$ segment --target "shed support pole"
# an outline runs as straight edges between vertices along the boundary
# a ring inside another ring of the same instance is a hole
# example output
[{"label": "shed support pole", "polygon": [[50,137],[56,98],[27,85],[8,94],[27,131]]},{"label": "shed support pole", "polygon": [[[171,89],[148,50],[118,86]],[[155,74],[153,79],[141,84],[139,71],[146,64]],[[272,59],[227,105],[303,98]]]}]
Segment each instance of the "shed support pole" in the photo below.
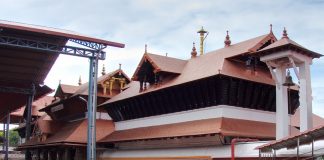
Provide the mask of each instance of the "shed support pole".
[{"label": "shed support pole", "polygon": [[299,148],[300,142],[298,137],[297,142],[297,160],[299,160]]},{"label": "shed support pole", "polygon": [[[32,110],[32,105],[34,98],[35,90],[35,86],[33,83],[31,86],[31,92],[32,90],[31,94],[28,95],[26,107],[27,110],[26,110],[27,115],[25,116],[27,116],[26,121],[26,127],[25,142],[26,142],[30,139],[31,133],[31,124],[32,114],[31,116]],[[31,160],[31,154],[29,150],[26,150],[25,155],[25,160]]]},{"label": "shed support pole", "polygon": [[98,59],[96,58],[90,58],[89,80],[88,102],[88,128],[87,147],[87,160],[96,160],[96,124],[95,126],[96,118],[97,96],[97,83],[98,63]]},{"label": "shed support pole", "polygon": [[[5,133],[6,128],[6,124],[4,119],[3,122],[3,137],[5,137],[5,136],[6,131]],[[2,148],[3,146],[3,151],[5,151],[5,143],[3,143]]]},{"label": "shed support pole", "polygon": [[5,160],[8,160],[9,146],[9,131],[10,117],[10,113],[8,110],[7,117],[6,131],[5,138],[6,136],[5,147]]},{"label": "shed support pole", "polygon": [[312,139],[312,159],[314,159],[314,139]]}]

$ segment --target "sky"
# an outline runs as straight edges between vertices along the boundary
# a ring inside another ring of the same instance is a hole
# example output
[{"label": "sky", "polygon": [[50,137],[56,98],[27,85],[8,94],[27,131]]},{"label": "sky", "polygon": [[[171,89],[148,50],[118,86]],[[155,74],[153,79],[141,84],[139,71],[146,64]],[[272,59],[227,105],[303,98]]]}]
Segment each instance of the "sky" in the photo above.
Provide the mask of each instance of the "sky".
[{"label": "sky", "polygon": [[[107,47],[107,59],[99,62],[99,72],[104,64],[107,72],[118,69],[118,63],[122,64],[122,69],[131,77],[139,62],[144,52],[144,45],[148,44],[148,52],[164,55],[189,60],[193,42],[199,43],[197,31],[203,26],[210,32],[205,42],[205,53],[223,47],[227,29],[229,32],[232,44],[258,36],[269,33],[269,25],[273,23],[273,30],[277,38],[281,38],[283,27],[287,28],[289,37],[296,42],[313,51],[324,54],[323,44],[324,40],[324,0],[273,0],[269,1],[257,0],[237,0],[233,1],[227,0],[68,0],[12,0],[8,1],[0,0],[0,19],[5,20],[65,29],[74,31],[91,36],[103,39],[122,43],[126,45],[124,49]],[[77,85],[80,75],[83,83],[88,81],[89,61],[85,58],[60,55],[45,80],[45,84],[56,90],[59,81],[65,84]],[[324,117],[324,58],[314,60],[312,67],[313,112]]]}]

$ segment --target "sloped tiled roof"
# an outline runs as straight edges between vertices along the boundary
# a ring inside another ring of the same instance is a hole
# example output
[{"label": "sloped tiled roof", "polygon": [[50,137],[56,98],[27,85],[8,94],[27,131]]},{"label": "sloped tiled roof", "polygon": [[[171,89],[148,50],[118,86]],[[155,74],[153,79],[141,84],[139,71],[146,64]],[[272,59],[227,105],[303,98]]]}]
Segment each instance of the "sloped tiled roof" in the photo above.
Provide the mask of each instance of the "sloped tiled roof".
[{"label": "sloped tiled roof", "polygon": [[118,69],[114,71],[113,71],[101,76],[97,79],[98,84],[103,83],[101,82],[112,77],[117,74],[121,73],[126,79],[129,83],[131,81],[129,77],[126,75],[122,69]]},{"label": "sloped tiled roof", "polygon": [[146,60],[149,61],[154,68],[155,71],[172,73],[179,74],[181,73],[183,69],[187,62],[187,60],[183,60],[171,57],[165,56],[149,53],[144,53],[144,54],[136,70],[135,71],[133,76],[132,79],[137,80],[137,77],[136,77],[142,65]]},{"label": "sloped tiled roof", "polygon": [[322,56],[321,54],[314,52],[308,49],[307,49],[301,45],[287,37],[284,37],[279,40],[260,50],[258,53],[263,54],[270,52],[277,49],[288,47],[294,48],[299,50],[303,51],[303,54],[307,54],[307,55],[312,57],[314,58],[318,58]]},{"label": "sloped tiled roof", "polygon": [[[32,116],[41,116],[45,114],[41,112],[38,111],[41,109],[46,107],[46,105],[51,104],[54,99],[54,97],[50,96],[45,96],[37,100],[32,103]],[[22,107],[11,113],[10,112],[11,118],[11,123],[18,123],[20,118],[21,120],[23,117],[24,111],[26,106],[24,106]]]},{"label": "sloped tiled roof", "polygon": [[[297,108],[297,109],[294,115],[291,116],[291,125],[296,127],[300,127],[300,108]],[[315,127],[319,126],[324,125],[324,118],[321,117],[313,113],[312,120],[313,118],[313,127]]]},{"label": "sloped tiled roof", "polygon": [[[124,130],[116,131],[99,141],[99,143],[102,143],[122,141],[141,140],[146,139],[167,138],[171,137],[192,136],[199,135],[216,134],[220,134],[224,136],[245,137],[253,138],[270,139],[275,139],[275,124],[273,123],[259,122],[255,121],[243,120],[227,118],[216,118],[212,119],[199,120],[172,124],[146,127]],[[295,129],[293,129],[294,132],[299,132]]]},{"label": "sloped tiled roof", "polygon": [[[123,72],[124,71],[119,69],[109,73],[102,76],[97,79],[97,83],[99,84],[103,81],[112,77],[120,72],[123,76],[125,76],[127,81],[130,82],[130,80],[127,75]],[[88,82],[83,84],[74,92],[73,96],[80,95],[88,95]],[[97,96],[102,97],[111,97],[108,95],[104,95],[100,93],[102,92],[98,92],[97,95]]]},{"label": "sloped tiled roof", "polygon": [[64,84],[60,84],[60,86],[63,92],[65,93],[72,94],[79,89],[79,86],[70,85]]},{"label": "sloped tiled roof", "polygon": [[[83,120],[72,122],[67,123],[63,125],[57,130],[50,135],[45,141],[41,142],[39,142],[36,138],[29,141],[19,146],[20,150],[22,148],[29,148],[43,146],[56,144],[54,145],[63,145],[67,143],[71,143],[81,145],[86,145],[87,141],[87,127],[88,123],[86,118],[85,120]],[[114,131],[114,125],[112,121],[108,120],[96,120],[96,139],[99,140],[105,137],[110,134]]]},{"label": "sloped tiled roof", "polygon": [[63,94],[64,97],[65,94],[71,95],[81,87],[79,86],[70,85],[64,84],[59,84],[54,96],[54,97],[58,97],[62,96],[61,94]]},{"label": "sloped tiled roof", "polygon": [[188,61],[175,58],[159,55],[147,53],[147,55],[158,68],[161,71],[173,73],[181,73],[183,68],[187,62]]},{"label": "sloped tiled roof", "polygon": [[[235,63],[228,58],[247,53],[251,53],[251,50],[255,50],[256,46],[259,46],[267,41],[271,39],[275,39],[272,33],[268,34],[257,37],[235,44],[222,48],[218,50],[207,53],[204,55],[189,59],[184,65],[182,69],[181,74],[172,80],[164,84],[159,87],[152,87],[144,92],[139,92],[139,83],[132,82],[127,89],[118,95],[114,96],[102,105],[131,97],[143,94],[160,89],[177,85],[196,80],[221,74],[239,78],[251,81],[273,85],[275,85],[270,73],[269,73],[268,69],[258,69],[258,74],[252,74],[245,69],[245,65],[241,64]],[[160,62],[163,63],[163,61]]]}]

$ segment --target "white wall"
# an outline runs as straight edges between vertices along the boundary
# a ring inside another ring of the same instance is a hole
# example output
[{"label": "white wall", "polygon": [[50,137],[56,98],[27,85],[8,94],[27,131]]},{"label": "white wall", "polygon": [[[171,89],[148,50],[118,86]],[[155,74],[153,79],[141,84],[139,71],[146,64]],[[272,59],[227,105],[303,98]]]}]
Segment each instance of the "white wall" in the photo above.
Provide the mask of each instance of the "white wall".
[{"label": "white wall", "polygon": [[223,105],[219,105],[210,107],[197,109],[193,110],[167,114],[161,115],[142,118],[116,122],[115,123],[116,130],[123,130],[135,128],[152,126],[168,124],[184,122],[198,120],[216,118],[220,118],[222,117],[239,119],[246,120],[265,122],[271,123],[275,123],[275,112],[263,111],[257,110],[231,106]]}]

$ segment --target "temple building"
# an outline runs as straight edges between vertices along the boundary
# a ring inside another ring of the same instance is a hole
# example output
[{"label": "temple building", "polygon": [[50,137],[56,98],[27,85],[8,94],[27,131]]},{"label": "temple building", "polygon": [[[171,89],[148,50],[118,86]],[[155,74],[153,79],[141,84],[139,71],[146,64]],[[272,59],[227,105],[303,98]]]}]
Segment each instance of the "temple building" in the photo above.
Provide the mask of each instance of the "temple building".
[{"label": "temple building", "polygon": [[[86,156],[87,130],[88,123],[87,120],[87,107],[88,83],[82,83],[80,78],[78,82],[79,86],[59,84],[55,93],[53,102],[38,111],[44,114],[35,121],[33,126],[32,138],[18,147],[18,150],[27,150],[31,151],[33,159],[43,159],[60,160],[64,159],[68,160],[75,159],[84,159]],[[116,95],[120,93],[123,89],[130,81],[126,74],[120,68],[112,72],[106,74],[103,67],[102,75],[98,79],[98,95],[97,105],[101,104]],[[96,139],[100,139],[111,133],[113,130],[114,126],[112,121],[108,114],[103,110],[98,110],[96,117],[97,134]],[[24,133],[23,128],[20,133]]]},{"label": "temple building", "polygon": [[[132,78],[132,82],[126,86],[125,90],[99,106],[100,109],[105,109],[114,122],[114,132],[99,140],[98,145],[107,149],[100,152],[99,157],[106,160],[143,159],[207,159],[257,159],[260,153],[254,149],[270,140],[274,140],[286,135],[299,134],[299,129],[304,120],[298,120],[292,116],[300,105],[301,96],[298,87],[284,84],[275,80],[273,68],[266,62],[262,61],[261,57],[274,53],[285,53],[285,51],[293,51],[308,56],[310,60],[321,57],[321,55],[303,47],[289,38],[286,30],[284,30],[283,36],[278,40],[273,33],[271,28],[270,33],[246,40],[232,45],[228,31],[225,39],[223,48],[203,54],[203,42],[200,43],[200,54],[198,55],[194,44],[191,52],[190,59],[185,60],[149,53],[145,46],[145,52]],[[279,73],[291,78],[289,74],[291,64]],[[277,115],[278,106],[282,106],[286,109],[280,109],[280,113],[287,110],[287,115],[283,114]],[[203,41],[206,31],[202,28],[198,33]],[[278,120],[288,120],[296,122],[278,124]],[[277,96],[279,91],[284,94],[282,99]],[[238,142],[248,142],[241,144],[234,144]]]},{"label": "temple building", "polygon": [[[324,125],[324,119],[310,112],[305,112],[311,105],[305,105],[305,90],[309,93],[310,82],[304,87],[303,74],[310,70],[304,69],[295,70],[297,65],[303,64],[292,57],[274,57],[273,53],[279,54],[291,51],[308,57],[308,62],[323,55],[309,50],[290,39],[285,28],[282,38],[278,40],[270,28],[270,32],[266,34],[233,44],[229,32],[225,36],[224,47],[204,54],[204,41],[206,32],[203,28],[198,31],[200,38],[199,55],[194,42],[186,60],[150,53],[145,44],[145,51],[131,79],[120,69],[106,74],[103,67],[102,76],[98,78],[97,98],[98,106],[96,117],[97,160],[159,160],[174,159],[183,160],[240,159],[259,159],[258,146],[265,145],[268,141],[278,139],[304,131],[305,127]],[[86,155],[87,135],[87,111],[88,83],[82,83],[80,77],[78,86],[59,84],[52,103],[39,110],[46,113],[35,121],[32,139],[19,146],[19,150],[31,150],[34,159],[51,160],[76,160],[85,159]],[[293,68],[295,73],[300,72],[300,87],[294,85],[291,79],[289,68]],[[280,68],[277,66],[284,65],[287,61],[292,64]],[[291,80],[289,83],[283,82],[284,78]],[[278,123],[281,119],[285,123]]]}]

